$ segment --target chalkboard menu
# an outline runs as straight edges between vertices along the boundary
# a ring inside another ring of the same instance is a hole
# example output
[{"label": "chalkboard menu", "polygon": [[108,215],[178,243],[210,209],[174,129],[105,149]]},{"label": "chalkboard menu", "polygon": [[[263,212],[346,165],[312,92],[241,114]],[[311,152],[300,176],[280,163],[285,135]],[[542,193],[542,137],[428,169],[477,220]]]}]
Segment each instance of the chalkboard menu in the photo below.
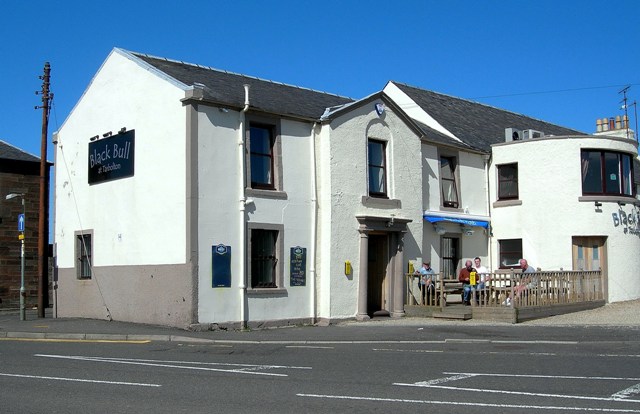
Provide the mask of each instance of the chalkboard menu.
[{"label": "chalkboard menu", "polygon": [[291,247],[290,260],[290,286],[306,286],[306,249],[299,246]]}]

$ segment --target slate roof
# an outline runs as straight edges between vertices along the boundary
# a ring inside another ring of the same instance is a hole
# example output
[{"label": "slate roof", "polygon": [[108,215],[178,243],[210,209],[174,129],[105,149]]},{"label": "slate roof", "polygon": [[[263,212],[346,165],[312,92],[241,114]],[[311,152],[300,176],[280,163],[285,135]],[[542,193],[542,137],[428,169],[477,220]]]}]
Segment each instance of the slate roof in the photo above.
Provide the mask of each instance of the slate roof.
[{"label": "slate roof", "polygon": [[556,125],[540,120],[475,102],[413,87],[402,83],[392,82],[418,104],[421,108],[462,141],[462,143],[436,131],[421,123],[417,123],[428,138],[455,146],[466,146],[483,151],[490,152],[492,144],[504,142],[504,134],[505,128],[530,129],[541,131],[548,135],[588,135],[582,132]]},{"label": "slate roof", "polygon": [[241,109],[244,105],[244,84],[250,84],[250,108],[270,113],[313,120],[319,120],[326,108],[353,102],[353,99],[299,87],[293,86],[211,68],[147,55],[133,52],[128,52],[171,77],[191,87],[197,83],[205,85],[204,92],[204,99],[209,102]]},{"label": "slate roof", "polygon": [[18,161],[35,162],[40,163],[40,158],[26,152],[4,141],[0,140],[0,159]]}]

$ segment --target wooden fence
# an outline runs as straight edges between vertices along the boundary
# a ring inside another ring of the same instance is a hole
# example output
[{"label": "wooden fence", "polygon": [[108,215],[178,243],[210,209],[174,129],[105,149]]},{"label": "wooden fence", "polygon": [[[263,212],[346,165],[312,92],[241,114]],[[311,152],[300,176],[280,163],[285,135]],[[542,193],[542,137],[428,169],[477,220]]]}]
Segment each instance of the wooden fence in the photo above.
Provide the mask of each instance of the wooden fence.
[{"label": "wooden fence", "polygon": [[[471,305],[482,307],[502,307],[509,306],[514,308],[537,307],[573,304],[604,300],[604,284],[601,271],[540,271],[533,273],[524,274],[517,270],[487,274],[489,280],[482,285],[477,285],[472,291]],[[439,274],[432,275],[433,289],[425,289],[424,296],[418,286],[419,276],[412,274],[406,274],[406,305],[416,305],[430,307],[444,307],[457,302],[462,303],[462,284],[455,279],[444,278]]]}]

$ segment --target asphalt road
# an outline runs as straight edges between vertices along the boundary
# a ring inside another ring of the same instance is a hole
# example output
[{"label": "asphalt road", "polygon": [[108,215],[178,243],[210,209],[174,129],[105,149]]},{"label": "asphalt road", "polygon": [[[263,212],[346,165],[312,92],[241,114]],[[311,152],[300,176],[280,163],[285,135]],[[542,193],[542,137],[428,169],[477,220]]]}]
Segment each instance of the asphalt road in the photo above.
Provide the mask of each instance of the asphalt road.
[{"label": "asphalt road", "polygon": [[360,327],[356,325],[330,328],[320,337],[305,341],[298,341],[299,330],[276,330],[251,333],[242,340],[236,338],[207,344],[166,342],[23,341],[6,339],[0,341],[0,412],[5,413],[183,413],[327,413],[344,412],[367,413],[408,413],[423,412],[446,413],[640,412],[640,340],[638,328],[505,326],[491,327]]}]

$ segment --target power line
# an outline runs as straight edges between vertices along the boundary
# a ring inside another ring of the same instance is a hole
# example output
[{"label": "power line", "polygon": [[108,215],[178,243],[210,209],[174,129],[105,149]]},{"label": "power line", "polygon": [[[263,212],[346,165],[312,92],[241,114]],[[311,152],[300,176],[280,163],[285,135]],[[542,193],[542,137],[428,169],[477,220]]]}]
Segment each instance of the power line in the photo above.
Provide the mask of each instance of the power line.
[{"label": "power line", "polygon": [[535,95],[550,94],[568,92],[572,92],[588,90],[604,89],[615,88],[627,87],[629,86],[640,85],[640,83],[629,83],[627,84],[617,85],[599,86],[578,88],[564,89],[544,91],[528,92],[517,93],[497,95],[482,96],[469,98],[470,99],[481,99],[496,98],[509,97],[520,96]]}]

